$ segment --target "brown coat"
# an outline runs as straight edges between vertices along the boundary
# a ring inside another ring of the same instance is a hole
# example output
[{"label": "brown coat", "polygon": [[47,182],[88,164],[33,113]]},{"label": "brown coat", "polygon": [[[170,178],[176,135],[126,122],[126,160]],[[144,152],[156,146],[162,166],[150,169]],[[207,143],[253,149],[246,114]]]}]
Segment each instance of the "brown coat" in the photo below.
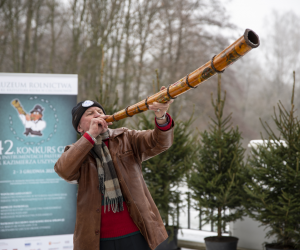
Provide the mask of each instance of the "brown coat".
[{"label": "brown coat", "polygon": [[[121,189],[131,217],[145,238],[148,243],[149,247],[153,250],[168,237],[163,223],[158,210],[149,192],[142,175],[141,166],[142,162],[168,149],[173,144],[173,136],[174,124],[171,129],[167,131],[161,131],[156,126],[154,130],[140,131],[130,130],[126,128],[121,128],[113,130],[109,129],[109,149],[119,180]],[[74,236],[74,250],[99,250],[101,213],[101,192],[99,192],[99,184],[96,164],[95,160],[89,152],[93,146],[86,138],[82,137],[74,144],[66,147],[64,152],[58,160],[54,167],[58,175],[70,183],[79,183],[78,192],[76,222]]]}]

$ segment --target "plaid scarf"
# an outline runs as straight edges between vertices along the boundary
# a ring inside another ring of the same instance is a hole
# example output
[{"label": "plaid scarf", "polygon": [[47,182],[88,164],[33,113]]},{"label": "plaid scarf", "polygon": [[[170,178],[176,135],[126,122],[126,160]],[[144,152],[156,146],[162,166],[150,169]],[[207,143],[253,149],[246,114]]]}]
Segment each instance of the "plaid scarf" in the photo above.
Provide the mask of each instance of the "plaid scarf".
[{"label": "plaid scarf", "polygon": [[114,213],[124,210],[123,205],[123,198],[118,179],[112,159],[108,148],[103,141],[109,137],[108,130],[106,132],[97,136],[96,141],[98,141],[94,144],[94,148],[91,151],[96,160],[97,166],[98,175],[100,186],[99,184],[99,189],[104,195],[104,213],[106,210],[106,204],[108,207],[108,211],[110,211],[110,206]]}]

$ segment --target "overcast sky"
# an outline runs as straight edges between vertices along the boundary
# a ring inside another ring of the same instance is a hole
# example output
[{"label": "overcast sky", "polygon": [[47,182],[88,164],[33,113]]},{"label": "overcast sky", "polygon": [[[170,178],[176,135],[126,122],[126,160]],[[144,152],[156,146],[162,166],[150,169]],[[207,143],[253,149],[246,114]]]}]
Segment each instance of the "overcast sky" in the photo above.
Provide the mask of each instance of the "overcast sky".
[{"label": "overcast sky", "polygon": [[285,13],[291,10],[300,15],[300,0],[240,0],[222,0],[225,4],[226,8],[228,12],[231,17],[231,21],[236,25],[242,29],[240,30],[245,30],[246,28],[250,28],[258,34],[263,34],[264,30],[265,19],[271,14],[273,10],[277,10],[280,13]]},{"label": "overcast sky", "polygon": [[[260,49],[254,50],[250,53],[255,57],[260,58],[260,62],[263,64],[265,54],[260,52],[265,50],[267,45],[264,42],[267,38],[270,30],[266,21],[266,20],[270,19],[271,15],[274,10],[280,14],[284,14],[289,11],[293,11],[300,17],[300,0],[234,0],[221,0],[223,3],[230,18],[231,23],[237,26],[240,29],[235,31],[229,30],[224,30],[224,36],[228,32],[230,32],[229,36],[231,37],[231,42],[235,41],[237,38],[243,34],[244,30],[248,28],[252,30],[257,33],[260,38]],[[239,67],[234,65],[232,68]]]}]

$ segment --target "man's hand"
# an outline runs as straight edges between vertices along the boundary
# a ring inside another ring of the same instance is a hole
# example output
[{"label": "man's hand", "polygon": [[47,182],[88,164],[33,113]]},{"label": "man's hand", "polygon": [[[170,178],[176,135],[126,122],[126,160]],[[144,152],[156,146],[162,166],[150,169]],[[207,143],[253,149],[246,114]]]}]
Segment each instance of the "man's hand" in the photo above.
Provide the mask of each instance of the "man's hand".
[{"label": "man's hand", "polygon": [[108,125],[111,125],[112,123],[113,122],[108,123],[104,120],[110,115],[100,115],[99,117],[93,118],[91,120],[90,126],[88,132],[95,138],[100,134],[101,134],[107,131],[108,127]]},{"label": "man's hand", "polygon": [[31,119],[30,115],[28,114],[27,113],[25,117],[27,121],[30,121]]},{"label": "man's hand", "polygon": [[[155,112],[155,116],[158,118],[162,117],[169,108],[170,104],[173,103],[174,100],[171,100],[165,103],[161,103],[155,102],[154,101],[152,105],[149,105],[149,109],[154,111]],[[163,119],[165,120],[157,120],[158,125],[159,124],[163,124],[167,122],[167,119]],[[162,86],[160,90],[162,90],[166,88],[165,86]]]}]

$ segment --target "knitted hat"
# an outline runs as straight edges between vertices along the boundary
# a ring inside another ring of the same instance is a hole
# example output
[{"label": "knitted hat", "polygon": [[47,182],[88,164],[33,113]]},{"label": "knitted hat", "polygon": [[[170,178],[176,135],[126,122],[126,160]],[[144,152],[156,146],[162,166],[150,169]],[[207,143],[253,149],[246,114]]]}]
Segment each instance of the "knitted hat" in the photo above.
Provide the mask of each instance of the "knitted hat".
[{"label": "knitted hat", "polygon": [[106,113],[104,109],[98,102],[94,101],[87,100],[83,102],[79,102],[72,110],[72,122],[74,129],[75,127],[76,132],[78,132],[77,129],[78,126],[81,118],[84,113],[88,108],[93,107],[97,107],[101,108],[104,114],[106,115]]}]

